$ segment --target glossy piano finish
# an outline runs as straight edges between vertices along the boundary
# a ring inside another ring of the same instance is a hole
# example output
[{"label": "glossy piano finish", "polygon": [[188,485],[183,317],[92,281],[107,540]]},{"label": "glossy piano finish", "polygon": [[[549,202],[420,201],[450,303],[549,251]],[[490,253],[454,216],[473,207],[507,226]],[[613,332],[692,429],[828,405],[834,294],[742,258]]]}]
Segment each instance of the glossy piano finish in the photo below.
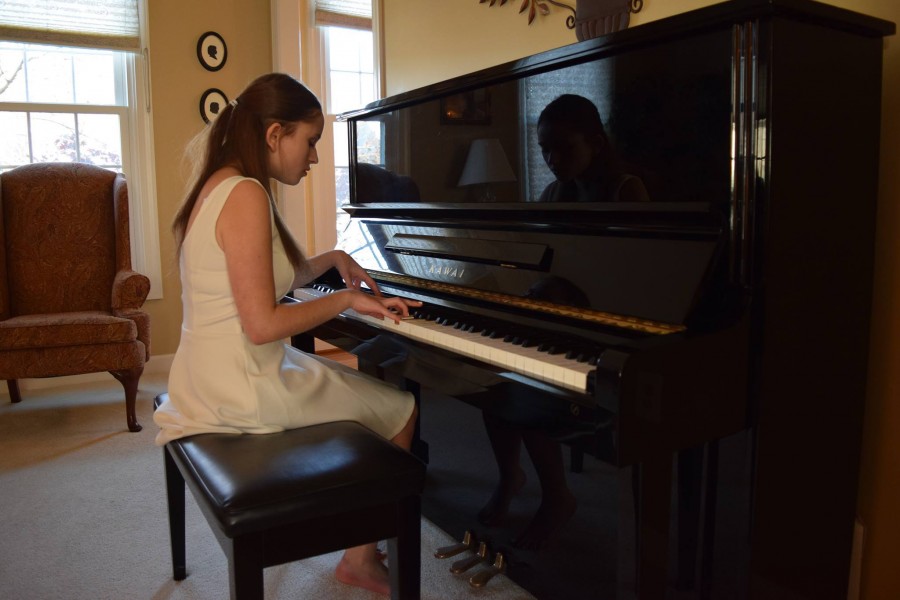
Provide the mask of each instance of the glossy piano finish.
[{"label": "glossy piano finish", "polygon": [[[645,489],[668,490],[672,455],[715,447],[716,440],[744,428],[754,469],[745,494],[751,507],[744,521],[745,558],[725,597],[825,599],[846,597],[865,389],[877,181],[883,37],[894,34],[894,24],[807,0],[734,0],[503,65],[380,101],[346,116],[350,129],[350,220],[342,246],[368,268],[386,292],[419,298],[431,306],[523,329],[555,333],[598,358],[583,391],[522,372],[422,340],[406,339],[418,355],[432,355],[452,375],[485,373],[549,392],[571,407],[582,407],[598,433],[613,434],[614,448],[603,459],[635,470]],[[620,162],[646,185],[649,202],[537,202],[550,179],[533,135],[543,99],[560,92],[578,93],[596,103]],[[639,596],[664,598],[671,572],[653,540],[668,536],[668,503],[639,495]],[[495,183],[494,202],[483,202],[475,189],[457,186],[470,144],[486,137],[500,140],[517,180]],[[388,333],[376,326],[341,316],[312,333],[347,349]],[[490,98],[490,118],[445,119],[448,101],[468,95],[478,102]],[[663,331],[621,325],[636,321],[662,327]],[[580,318],[589,314],[610,315],[609,322]],[[707,540],[705,556],[716,553]]]}]

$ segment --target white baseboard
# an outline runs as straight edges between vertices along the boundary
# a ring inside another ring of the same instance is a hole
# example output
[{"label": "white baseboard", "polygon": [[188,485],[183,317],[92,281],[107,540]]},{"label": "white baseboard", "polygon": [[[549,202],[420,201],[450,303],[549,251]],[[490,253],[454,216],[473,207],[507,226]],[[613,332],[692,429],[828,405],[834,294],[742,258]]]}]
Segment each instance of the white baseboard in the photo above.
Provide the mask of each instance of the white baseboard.
[{"label": "white baseboard", "polygon": [[[72,385],[106,382],[112,379],[108,372],[98,372],[85,374],[47,378],[27,379],[18,380],[21,391],[44,389]],[[145,364],[144,375],[168,373],[175,354],[168,355],[154,356]],[[0,396],[9,397],[8,390],[6,385],[0,385]]]}]

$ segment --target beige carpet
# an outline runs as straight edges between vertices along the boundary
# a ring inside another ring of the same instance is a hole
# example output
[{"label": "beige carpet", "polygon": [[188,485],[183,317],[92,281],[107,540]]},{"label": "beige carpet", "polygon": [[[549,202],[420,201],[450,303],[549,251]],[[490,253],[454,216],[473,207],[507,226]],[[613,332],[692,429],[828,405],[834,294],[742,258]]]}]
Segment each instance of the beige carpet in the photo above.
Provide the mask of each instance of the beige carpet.
[{"label": "beige carpet", "polygon": [[[143,378],[138,400],[138,416],[145,429],[136,435],[126,431],[121,387],[110,377],[108,382],[23,391],[24,401],[16,406],[0,395],[0,598],[20,600],[220,599],[229,597],[226,559],[188,492],[187,533],[188,579],[177,583],[172,581],[161,452],[153,443],[156,430],[151,418],[151,399],[164,388],[164,377],[154,375]],[[534,598],[501,574],[481,590],[470,587],[466,579],[481,566],[460,577],[449,573],[450,560],[434,559],[433,549],[455,542],[448,535],[423,518],[422,598],[429,600],[482,599],[499,600],[526,600]],[[336,582],[331,574],[340,554],[335,553],[265,570],[266,599],[328,599],[369,600],[381,597]]]}]

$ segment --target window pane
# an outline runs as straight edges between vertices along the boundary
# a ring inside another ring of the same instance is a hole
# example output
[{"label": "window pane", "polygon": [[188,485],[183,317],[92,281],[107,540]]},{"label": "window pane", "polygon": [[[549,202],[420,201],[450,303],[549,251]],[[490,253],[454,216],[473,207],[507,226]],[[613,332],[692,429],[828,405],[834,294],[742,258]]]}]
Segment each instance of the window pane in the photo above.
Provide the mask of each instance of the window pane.
[{"label": "window pane", "polygon": [[7,43],[0,43],[0,102],[20,102],[25,101],[26,97],[24,58],[24,52],[15,45]]},{"label": "window pane", "polygon": [[332,114],[337,114],[346,111],[360,108],[363,106],[360,95],[359,79],[356,73],[336,72],[332,71],[330,81],[330,106]]},{"label": "window pane", "polygon": [[27,116],[25,112],[0,112],[0,129],[3,133],[3,140],[0,144],[0,166],[16,166],[29,163]]},{"label": "window pane", "polygon": [[73,103],[74,95],[72,71],[72,56],[68,53],[43,50],[30,50],[26,50],[27,64],[28,101],[50,103]]},{"label": "window pane", "polygon": [[360,50],[359,55],[360,66],[359,71],[366,73],[374,73],[375,69],[374,62],[374,49],[372,33],[368,31],[359,31],[360,36],[359,41]]},{"label": "window pane", "polygon": [[334,70],[355,71],[360,71],[360,39],[356,30],[333,27],[329,29],[329,41],[328,39],[330,69]]},{"label": "window pane", "polygon": [[375,89],[375,80],[373,74],[361,74],[359,78],[360,92],[360,108],[377,99]]},{"label": "window pane", "polygon": [[33,162],[48,162],[52,161],[71,162],[76,161],[76,138],[75,115],[62,113],[31,113],[31,119]]},{"label": "window pane", "polygon": [[122,163],[121,153],[121,136],[119,119],[117,115],[86,114],[78,114],[80,161],[104,167],[120,167]]},{"label": "window pane", "polygon": [[327,93],[328,111],[333,114],[360,108],[377,98],[376,85],[374,74],[374,50],[372,33],[367,31],[329,27],[326,31],[328,52],[329,86]]},{"label": "window pane", "polygon": [[335,167],[348,167],[349,161],[347,123],[343,122],[335,122],[333,125],[333,133],[334,159]]},{"label": "window pane", "polygon": [[338,209],[337,217],[339,225],[343,219],[349,219],[349,214],[344,211],[341,207],[349,203],[349,167],[339,167],[335,169],[336,205]]},{"label": "window pane", "polygon": [[109,52],[94,51],[74,54],[75,102],[81,104],[104,105],[116,105],[116,100],[114,61],[113,54]]}]

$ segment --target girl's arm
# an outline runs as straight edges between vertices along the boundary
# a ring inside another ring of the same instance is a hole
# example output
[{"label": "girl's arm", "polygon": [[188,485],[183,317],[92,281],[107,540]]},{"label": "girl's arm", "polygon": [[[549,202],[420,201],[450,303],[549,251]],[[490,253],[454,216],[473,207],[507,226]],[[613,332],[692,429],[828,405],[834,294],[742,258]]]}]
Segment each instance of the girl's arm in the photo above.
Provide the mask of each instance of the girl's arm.
[{"label": "girl's arm", "polygon": [[[408,306],[419,304],[405,299],[375,297],[352,288],[348,288],[302,304],[279,304],[275,298],[272,246],[272,231],[269,201],[261,187],[252,181],[237,183],[227,199],[216,224],[216,238],[225,255],[228,275],[240,320],[245,334],[252,343],[261,344],[286,338],[319,325],[350,308],[367,315],[390,318],[396,322],[403,316],[408,315]],[[346,264],[339,255],[329,259],[323,258],[313,263],[315,270],[327,264],[344,270],[342,276],[353,277],[354,269]]]}]

